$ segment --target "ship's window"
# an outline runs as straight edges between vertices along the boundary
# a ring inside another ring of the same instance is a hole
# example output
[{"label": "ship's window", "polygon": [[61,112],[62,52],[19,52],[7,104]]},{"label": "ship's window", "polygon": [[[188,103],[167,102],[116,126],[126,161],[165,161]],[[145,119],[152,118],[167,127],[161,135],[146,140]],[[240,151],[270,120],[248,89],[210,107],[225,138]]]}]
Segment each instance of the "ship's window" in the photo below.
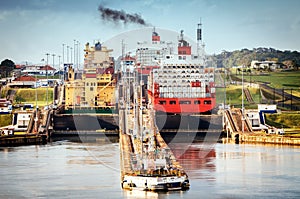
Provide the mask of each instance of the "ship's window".
[{"label": "ship's window", "polygon": [[164,101],[160,100],[159,103],[159,104],[164,105],[166,104],[166,101]]},{"label": "ship's window", "polygon": [[176,103],[176,101],[172,100],[168,103],[171,105],[175,105]]},{"label": "ship's window", "polygon": [[204,104],[211,104],[211,100],[204,100]]},{"label": "ship's window", "polygon": [[194,104],[200,104],[200,100],[196,100],[195,99]]},{"label": "ship's window", "polygon": [[173,66],[173,68],[176,68],[176,66]]},{"label": "ship's window", "polygon": [[187,100],[183,100],[178,102],[180,103],[178,104],[191,104],[191,101]]},{"label": "ship's window", "polygon": [[193,64],[191,67],[192,68],[194,68]]}]

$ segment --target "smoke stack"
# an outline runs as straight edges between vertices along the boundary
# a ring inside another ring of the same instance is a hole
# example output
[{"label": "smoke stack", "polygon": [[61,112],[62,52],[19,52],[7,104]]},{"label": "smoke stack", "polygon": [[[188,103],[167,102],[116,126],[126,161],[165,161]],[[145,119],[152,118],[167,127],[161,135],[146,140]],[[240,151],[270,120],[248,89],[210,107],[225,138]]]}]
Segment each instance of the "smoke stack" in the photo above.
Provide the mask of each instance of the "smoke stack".
[{"label": "smoke stack", "polygon": [[117,10],[115,10],[108,8],[103,7],[105,6],[99,5],[98,10],[100,12],[101,16],[102,19],[108,21],[112,21],[116,23],[121,22],[122,22],[125,24],[129,23],[133,23],[145,26],[147,26],[149,25],[140,15],[136,13],[132,14],[129,14],[122,10],[121,11]]}]

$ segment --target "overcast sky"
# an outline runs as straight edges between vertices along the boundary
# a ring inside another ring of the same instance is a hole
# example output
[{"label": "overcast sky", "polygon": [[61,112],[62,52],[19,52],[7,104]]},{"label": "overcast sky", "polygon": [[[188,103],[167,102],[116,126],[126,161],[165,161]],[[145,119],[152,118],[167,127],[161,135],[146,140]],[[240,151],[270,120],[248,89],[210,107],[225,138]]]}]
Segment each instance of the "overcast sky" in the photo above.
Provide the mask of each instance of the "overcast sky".
[{"label": "overcast sky", "polygon": [[300,51],[300,0],[255,0],[249,1],[243,0],[138,0],[65,0],[11,0],[7,1],[0,1],[0,61],[7,58],[13,60],[16,64],[25,61],[32,63],[39,63],[46,58],[46,53],[62,55],[62,43],[73,47],[74,39],[80,42],[82,55],[85,42],[93,43],[95,39],[103,42],[123,32],[146,27],[133,23],[115,23],[103,20],[98,9],[99,5],[115,10],[121,10],[130,14],[139,14],[147,23],[157,27],[178,32],[183,29],[186,35],[195,39],[197,23],[202,19],[203,27],[203,39],[206,45],[206,53],[211,54],[218,54],[224,50],[228,51],[237,50],[243,48],[270,47],[282,50],[295,50]]}]

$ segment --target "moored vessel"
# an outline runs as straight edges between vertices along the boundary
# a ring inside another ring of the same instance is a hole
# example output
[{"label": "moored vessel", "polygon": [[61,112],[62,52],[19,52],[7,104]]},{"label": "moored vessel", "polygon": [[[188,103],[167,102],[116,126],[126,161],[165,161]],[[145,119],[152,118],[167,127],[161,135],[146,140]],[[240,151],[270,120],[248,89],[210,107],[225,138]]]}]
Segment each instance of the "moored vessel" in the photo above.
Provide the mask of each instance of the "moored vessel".
[{"label": "moored vessel", "polygon": [[155,110],[161,112],[173,114],[191,114],[206,113],[212,111],[216,104],[216,100],[214,80],[214,67],[209,65],[209,64],[204,53],[204,45],[202,45],[201,30],[201,24],[199,24],[197,31],[197,54],[192,54],[192,47],[185,39],[182,30],[178,40],[177,53],[164,54],[163,58],[159,62],[159,68],[153,69],[149,78],[148,91],[149,98],[152,98],[152,102]]}]

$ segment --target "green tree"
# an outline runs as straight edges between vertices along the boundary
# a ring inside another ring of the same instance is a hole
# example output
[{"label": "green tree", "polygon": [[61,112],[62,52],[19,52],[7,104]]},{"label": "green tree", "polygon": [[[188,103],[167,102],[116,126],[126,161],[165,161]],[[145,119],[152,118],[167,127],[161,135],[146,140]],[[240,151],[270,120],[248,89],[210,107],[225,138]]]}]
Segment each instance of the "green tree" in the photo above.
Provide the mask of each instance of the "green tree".
[{"label": "green tree", "polygon": [[8,77],[10,74],[12,70],[14,70],[16,66],[15,65],[15,64],[12,60],[6,59],[2,61],[0,65],[0,73],[1,77]]}]

